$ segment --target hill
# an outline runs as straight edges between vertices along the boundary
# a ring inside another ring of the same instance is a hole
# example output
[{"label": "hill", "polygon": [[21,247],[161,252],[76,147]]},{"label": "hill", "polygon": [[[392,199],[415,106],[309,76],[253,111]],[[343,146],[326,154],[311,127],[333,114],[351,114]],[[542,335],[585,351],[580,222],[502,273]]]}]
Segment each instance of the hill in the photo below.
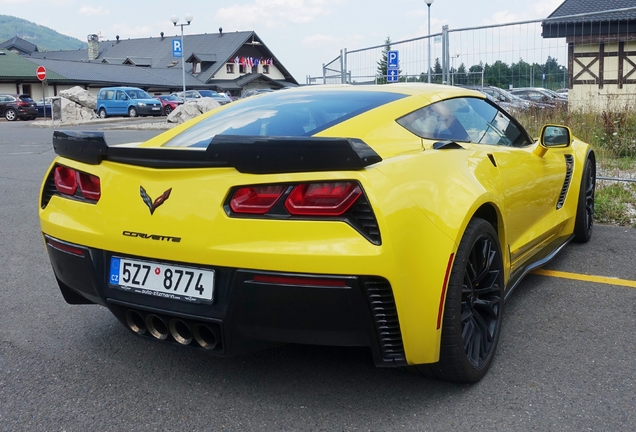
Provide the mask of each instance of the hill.
[{"label": "hill", "polygon": [[10,39],[17,35],[19,37],[36,45],[39,51],[73,50],[87,47],[87,43],[75,38],[61,34],[47,27],[19,18],[7,15],[0,15],[0,43]]}]

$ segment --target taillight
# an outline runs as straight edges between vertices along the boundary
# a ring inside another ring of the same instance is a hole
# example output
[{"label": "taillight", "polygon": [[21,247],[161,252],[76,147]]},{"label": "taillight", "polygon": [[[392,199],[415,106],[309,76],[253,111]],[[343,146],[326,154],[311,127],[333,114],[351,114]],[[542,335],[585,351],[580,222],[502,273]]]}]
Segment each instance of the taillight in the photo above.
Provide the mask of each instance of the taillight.
[{"label": "taillight", "polygon": [[54,176],[55,184],[56,188],[60,193],[68,195],[74,195],[76,191],[77,187],[77,178],[75,170],[67,167],[61,166],[56,166]]},{"label": "taillight", "polygon": [[294,215],[339,216],[344,214],[362,194],[362,190],[358,184],[354,182],[326,182],[322,183],[317,183],[301,184],[296,186],[285,201],[285,207],[290,214]]},{"label": "taillight", "polygon": [[71,196],[75,196],[78,188],[83,198],[93,201],[98,201],[101,196],[101,189],[100,180],[98,177],[63,166],[57,165],[54,171],[54,181],[57,191],[62,194]]},{"label": "taillight", "polygon": [[31,105],[28,102],[20,101],[15,104],[19,107],[27,107]]},{"label": "taillight", "polygon": [[101,198],[101,192],[100,179],[97,177],[86,173],[78,172],[79,182],[81,192],[83,196],[87,199],[97,201]]},{"label": "taillight", "polygon": [[285,186],[281,185],[268,185],[264,186],[258,186],[242,187],[235,192],[230,202],[230,206],[233,211],[237,213],[256,214],[265,214],[272,208],[285,190]]}]

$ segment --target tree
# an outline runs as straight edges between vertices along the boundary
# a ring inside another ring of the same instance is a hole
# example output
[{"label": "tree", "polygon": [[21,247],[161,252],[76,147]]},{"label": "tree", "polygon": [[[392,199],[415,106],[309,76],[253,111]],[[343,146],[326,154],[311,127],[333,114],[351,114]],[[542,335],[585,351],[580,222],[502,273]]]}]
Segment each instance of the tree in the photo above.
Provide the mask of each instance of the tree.
[{"label": "tree", "polygon": [[383,50],[381,60],[377,62],[377,66],[376,73],[378,77],[377,82],[379,84],[383,84],[387,83],[388,65],[388,53],[391,49],[391,40],[389,36],[387,36]]}]

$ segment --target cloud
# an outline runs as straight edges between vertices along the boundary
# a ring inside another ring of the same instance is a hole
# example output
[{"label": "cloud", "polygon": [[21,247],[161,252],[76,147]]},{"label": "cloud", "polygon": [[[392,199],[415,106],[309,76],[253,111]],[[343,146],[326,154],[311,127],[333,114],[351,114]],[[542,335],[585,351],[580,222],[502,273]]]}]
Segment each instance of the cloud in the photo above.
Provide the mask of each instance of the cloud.
[{"label": "cloud", "polygon": [[284,26],[288,24],[305,24],[316,21],[319,17],[329,15],[335,12],[334,6],[340,4],[342,0],[256,0],[252,3],[245,5],[233,5],[219,9],[214,18],[220,22],[229,31],[241,29],[263,25],[268,28],[275,28]]},{"label": "cloud", "polygon": [[79,9],[78,13],[83,16],[108,16],[110,13],[110,11],[101,7],[95,7],[84,5]]}]

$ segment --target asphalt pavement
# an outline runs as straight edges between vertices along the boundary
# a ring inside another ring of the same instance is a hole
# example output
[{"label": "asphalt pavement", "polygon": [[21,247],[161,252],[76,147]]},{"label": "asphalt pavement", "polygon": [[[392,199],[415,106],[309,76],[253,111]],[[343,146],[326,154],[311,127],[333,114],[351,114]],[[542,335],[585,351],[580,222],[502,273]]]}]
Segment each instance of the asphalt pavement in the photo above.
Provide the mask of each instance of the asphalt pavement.
[{"label": "asphalt pavement", "polygon": [[[105,308],[94,305],[66,305],[56,284],[41,237],[37,215],[38,191],[48,165],[53,158],[50,128],[34,128],[27,122],[0,123],[0,332],[0,431],[108,431],[298,430],[534,431],[629,431],[635,429],[636,289],[619,283],[636,280],[636,229],[597,225],[590,244],[571,244],[545,268],[569,274],[617,278],[619,285],[530,274],[507,302],[502,335],[493,367],[482,381],[473,385],[457,385],[425,379],[402,370],[375,368],[367,349],[320,347],[290,345],[232,358],[219,358],[198,350],[183,349],[134,337]],[[106,130],[107,143],[147,140],[161,131]]]}]

